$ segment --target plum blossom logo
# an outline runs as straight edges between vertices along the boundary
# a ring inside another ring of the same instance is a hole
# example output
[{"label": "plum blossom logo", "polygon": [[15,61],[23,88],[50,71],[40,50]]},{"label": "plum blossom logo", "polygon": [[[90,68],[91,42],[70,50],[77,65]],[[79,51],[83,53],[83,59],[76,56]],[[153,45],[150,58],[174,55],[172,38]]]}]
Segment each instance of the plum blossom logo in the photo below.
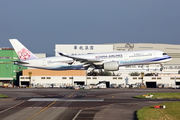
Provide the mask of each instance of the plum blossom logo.
[{"label": "plum blossom logo", "polygon": [[18,52],[18,57],[19,55],[20,59],[24,59],[25,60],[29,58],[30,56],[30,51],[24,48],[22,48],[21,51]]}]

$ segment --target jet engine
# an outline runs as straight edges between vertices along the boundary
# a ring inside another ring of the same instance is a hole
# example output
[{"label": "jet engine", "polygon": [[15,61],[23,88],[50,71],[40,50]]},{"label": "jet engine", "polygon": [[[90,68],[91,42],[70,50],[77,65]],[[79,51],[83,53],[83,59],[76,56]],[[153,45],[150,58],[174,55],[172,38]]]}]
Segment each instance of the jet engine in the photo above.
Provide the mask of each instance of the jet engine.
[{"label": "jet engine", "polygon": [[119,70],[119,62],[117,61],[113,61],[111,62],[107,62],[103,64],[104,71],[105,70],[110,71],[115,71]]}]

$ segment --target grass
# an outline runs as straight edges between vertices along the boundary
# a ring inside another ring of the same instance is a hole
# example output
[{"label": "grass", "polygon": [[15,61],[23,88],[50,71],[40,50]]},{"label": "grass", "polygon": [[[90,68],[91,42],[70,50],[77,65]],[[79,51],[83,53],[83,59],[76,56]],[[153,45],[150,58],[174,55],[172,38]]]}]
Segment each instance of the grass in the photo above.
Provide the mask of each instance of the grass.
[{"label": "grass", "polygon": [[153,95],[153,97],[151,98],[147,98],[150,99],[180,99],[180,93],[178,92],[167,92],[165,93],[149,93],[145,95],[135,96],[135,98],[146,98],[146,95]]},{"label": "grass", "polygon": [[164,102],[166,103],[157,104],[160,105],[164,105],[167,107],[164,109],[158,109],[153,107],[155,106],[151,106],[143,108],[138,110],[136,114],[137,114],[137,119],[140,120],[180,120],[180,112],[179,114],[180,108],[180,102]]},{"label": "grass", "polygon": [[1,94],[0,93],[0,98],[7,98],[8,96]]}]

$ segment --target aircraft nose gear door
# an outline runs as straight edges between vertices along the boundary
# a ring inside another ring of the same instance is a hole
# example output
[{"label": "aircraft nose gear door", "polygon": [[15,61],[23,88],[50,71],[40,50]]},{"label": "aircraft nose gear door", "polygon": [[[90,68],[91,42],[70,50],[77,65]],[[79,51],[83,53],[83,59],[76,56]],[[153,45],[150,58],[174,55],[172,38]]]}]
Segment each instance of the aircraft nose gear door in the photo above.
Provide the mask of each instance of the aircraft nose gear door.
[{"label": "aircraft nose gear door", "polygon": [[161,72],[163,69],[163,64],[160,64],[161,68],[160,69]]}]

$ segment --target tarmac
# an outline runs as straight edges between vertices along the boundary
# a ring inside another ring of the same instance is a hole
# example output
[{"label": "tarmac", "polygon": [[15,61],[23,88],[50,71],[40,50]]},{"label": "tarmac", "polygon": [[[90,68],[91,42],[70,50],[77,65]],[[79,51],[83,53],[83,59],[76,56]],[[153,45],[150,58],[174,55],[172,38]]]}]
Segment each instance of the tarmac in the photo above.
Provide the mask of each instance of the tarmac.
[{"label": "tarmac", "polygon": [[116,88],[97,89],[83,90],[79,90],[56,88],[43,88],[39,89],[35,88],[0,88],[0,94],[3,94],[9,96],[9,98],[0,98],[0,116],[1,120],[35,120],[39,119],[48,120],[122,120],[136,120],[136,112],[137,110],[147,106],[152,106],[156,105],[160,103],[171,101],[178,101],[180,100],[166,99],[137,99],[133,96],[142,95],[153,92],[180,92],[180,89],[160,89],[156,88],[136,89],[130,89],[122,88],[124,89]]}]

